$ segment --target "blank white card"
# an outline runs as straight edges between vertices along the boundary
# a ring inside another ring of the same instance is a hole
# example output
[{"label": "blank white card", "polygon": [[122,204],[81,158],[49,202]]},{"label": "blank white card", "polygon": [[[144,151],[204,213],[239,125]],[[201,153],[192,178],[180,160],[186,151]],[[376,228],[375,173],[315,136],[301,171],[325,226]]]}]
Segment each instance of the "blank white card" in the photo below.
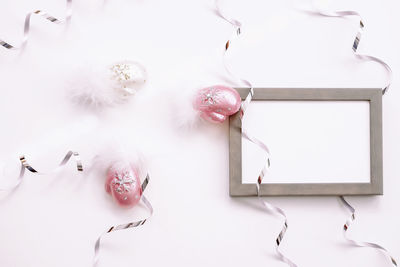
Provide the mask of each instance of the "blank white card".
[{"label": "blank white card", "polygon": [[[261,140],[269,147],[271,154],[271,169],[264,179],[263,183],[368,183],[370,179],[370,134],[369,101],[252,101],[244,117],[243,128],[251,135]],[[242,145],[242,175],[243,183],[255,183],[258,176],[265,162],[265,153],[256,145],[243,138]]]}]

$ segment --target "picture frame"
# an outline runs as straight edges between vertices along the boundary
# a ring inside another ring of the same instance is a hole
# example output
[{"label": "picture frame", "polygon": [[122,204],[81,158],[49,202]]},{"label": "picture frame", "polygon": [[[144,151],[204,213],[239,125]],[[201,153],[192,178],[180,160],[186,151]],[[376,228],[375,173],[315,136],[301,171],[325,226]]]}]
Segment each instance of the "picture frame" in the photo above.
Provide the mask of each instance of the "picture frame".
[{"label": "picture frame", "polygon": [[[370,157],[370,183],[275,183],[261,184],[260,190],[261,196],[296,196],[319,195],[383,195],[383,189],[382,122],[382,90],[379,88],[254,88],[254,92],[253,101],[365,101],[369,101]],[[257,196],[255,181],[254,184],[244,184],[242,181],[242,127],[239,112],[230,117],[229,124],[229,189],[230,195],[234,197],[247,196]],[[243,101],[249,92],[250,88],[236,88]]]}]

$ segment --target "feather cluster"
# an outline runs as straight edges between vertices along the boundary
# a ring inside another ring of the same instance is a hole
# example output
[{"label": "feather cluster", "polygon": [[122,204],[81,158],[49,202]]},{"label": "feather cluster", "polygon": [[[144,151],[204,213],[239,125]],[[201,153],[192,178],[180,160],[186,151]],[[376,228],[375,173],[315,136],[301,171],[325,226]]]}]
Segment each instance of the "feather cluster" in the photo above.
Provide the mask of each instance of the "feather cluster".
[{"label": "feather cluster", "polygon": [[82,67],[79,67],[68,80],[67,85],[68,86],[67,91],[68,96],[74,103],[91,108],[101,108],[107,106],[113,106],[124,103],[141,88],[146,81],[146,71],[140,64],[130,61],[122,61],[107,66],[103,65],[86,64]]}]

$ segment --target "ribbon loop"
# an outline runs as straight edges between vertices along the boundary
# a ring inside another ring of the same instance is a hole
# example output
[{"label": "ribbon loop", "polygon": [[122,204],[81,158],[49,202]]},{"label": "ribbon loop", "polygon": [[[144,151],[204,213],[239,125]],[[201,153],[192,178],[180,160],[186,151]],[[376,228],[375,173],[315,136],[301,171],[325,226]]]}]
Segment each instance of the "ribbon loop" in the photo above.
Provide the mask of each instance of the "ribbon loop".
[{"label": "ribbon loop", "polygon": [[58,166],[58,167],[49,172],[46,173],[37,171],[37,170],[30,165],[27,161],[24,155],[20,156],[20,161],[21,165],[20,172],[19,176],[16,182],[8,188],[4,189],[0,189],[0,191],[12,191],[14,190],[20,185],[25,174],[25,168],[29,171],[38,175],[44,175],[57,172],[58,171],[69,162],[69,161],[73,156],[76,163],[77,170],[81,172],[82,170],[83,172],[83,166],[80,157],[79,153],[74,151],[68,151],[64,158],[63,159]]},{"label": "ribbon loop", "polygon": [[134,228],[143,225],[152,215],[154,211],[152,206],[151,204],[144,195],[144,191],[149,183],[150,177],[147,173],[147,175],[141,186],[142,187],[142,191],[141,200],[150,213],[149,216],[144,219],[123,224],[112,226],[106,231],[98,237],[95,244],[94,251],[93,267],[96,267],[99,259],[100,246],[101,240],[103,237],[105,235],[115,231],[128,229],[130,228]]},{"label": "ribbon loop", "polygon": [[343,196],[340,196],[339,198],[344,206],[346,207],[351,214],[350,218],[348,219],[347,220],[343,227],[343,235],[346,240],[351,244],[355,246],[364,247],[368,247],[373,248],[379,250],[388,257],[389,257],[393,266],[398,266],[396,261],[389,253],[386,249],[379,245],[374,243],[358,241],[351,239],[347,237],[347,232],[350,227],[351,223],[355,220],[355,208],[350,205]]},{"label": "ribbon loop", "polygon": [[382,89],[382,94],[385,94],[388,90],[392,82],[392,71],[389,65],[382,60],[376,57],[368,55],[360,54],[357,50],[359,46],[365,25],[360,14],[354,11],[330,11],[322,10],[315,8],[315,12],[310,13],[321,16],[330,17],[342,18],[350,16],[356,16],[359,21],[359,26],[358,31],[353,42],[352,49],[355,56],[357,58],[364,61],[372,61],[376,62],[382,66],[385,70],[387,74],[387,80],[385,84]]},{"label": "ribbon loop", "polygon": [[224,52],[223,57],[223,64],[225,69],[230,76],[234,78],[242,84],[249,88],[249,92],[242,104],[239,112],[242,123],[242,136],[254,144],[260,147],[264,151],[266,155],[266,159],[265,164],[259,174],[256,185],[257,191],[257,195],[260,202],[267,212],[278,214],[284,218],[284,222],[283,227],[276,239],[276,252],[279,259],[287,264],[291,267],[296,267],[298,266],[280,252],[279,247],[282,241],[288,227],[287,217],[283,210],[267,202],[262,199],[260,187],[263,179],[267,173],[270,166],[270,152],[266,144],[254,137],[249,134],[243,127],[243,119],[246,111],[254,96],[254,89],[251,83],[247,80],[240,78],[233,74],[229,67],[228,63],[226,61],[226,55],[230,47],[233,38],[237,38],[241,33],[240,29],[242,25],[240,22],[234,19],[230,18],[223,14],[219,6],[219,1],[217,0],[215,2],[216,10],[216,14],[223,19],[228,22],[235,27],[236,31],[232,36],[226,43]]},{"label": "ribbon loop", "polygon": [[24,32],[22,40],[20,46],[15,46],[1,39],[0,40],[0,46],[2,46],[7,49],[12,50],[16,50],[25,48],[28,40],[30,29],[30,23],[32,15],[37,15],[51,22],[56,24],[60,24],[69,23],[71,19],[72,13],[72,0],[66,0],[66,15],[65,20],[60,20],[41,10],[38,10],[28,13],[25,18],[24,25]]}]

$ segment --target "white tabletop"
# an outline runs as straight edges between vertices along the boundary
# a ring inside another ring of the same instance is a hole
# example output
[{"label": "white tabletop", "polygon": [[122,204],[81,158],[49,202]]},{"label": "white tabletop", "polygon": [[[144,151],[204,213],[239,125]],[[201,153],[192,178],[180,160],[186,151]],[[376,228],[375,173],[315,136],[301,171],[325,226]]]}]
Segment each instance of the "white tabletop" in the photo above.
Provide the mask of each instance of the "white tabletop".
[{"label": "white tabletop", "polygon": [[[108,156],[112,145],[140,150],[145,156],[152,179],[145,193],[154,206],[154,216],[140,228],[112,233],[103,239],[99,266],[286,266],[274,257],[275,239],[282,226],[282,219],[263,212],[254,198],[232,199],[228,193],[228,124],[218,125],[201,124],[194,128],[184,130],[176,127],[175,114],[185,112],[185,92],[201,87],[220,83],[236,86],[225,73],[222,64],[222,52],[226,41],[234,31],[230,25],[212,13],[213,1],[147,1],[137,0],[82,1],[75,0],[72,22],[68,30],[37,17],[33,18],[30,39],[25,54],[0,49],[0,78],[2,94],[0,98],[1,147],[0,156],[6,167],[3,181],[10,181],[18,176],[18,156],[23,152],[37,169],[45,171],[53,169],[70,148],[79,151],[86,165],[98,152]],[[241,40],[232,44],[232,65],[235,71],[258,87],[381,87],[385,81],[385,73],[378,64],[359,61],[353,57],[351,47],[358,25],[358,20],[313,17],[299,11],[297,1],[228,1],[220,1],[226,12],[243,23]],[[0,265],[5,267],[48,266],[91,266],[95,239],[109,226],[134,220],[146,215],[143,207],[126,210],[118,209],[103,189],[104,177],[98,171],[78,175],[72,163],[57,175],[38,176],[27,174],[17,192],[0,201]],[[382,58],[393,68],[395,78],[391,89],[384,97],[384,197],[349,197],[357,210],[357,220],[350,230],[353,238],[380,243],[400,259],[398,242],[400,219],[398,207],[400,199],[399,139],[400,85],[397,79],[400,67],[400,40],[396,27],[400,25],[399,2],[392,0],[383,1],[340,0],[333,4],[332,9],[355,9],[363,15],[366,28],[359,50]],[[349,214],[334,197],[279,197],[267,199],[287,212],[289,228],[281,247],[283,252],[300,266],[391,266],[383,255],[373,250],[349,247],[342,238],[342,227]],[[72,105],[66,96],[67,78],[85,61],[94,64],[107,64],[120,59],[132,59],[142,63],[149,73],[148,85],[128,104],[98,113],[82,110]],[[64,0],[21,0],[0,2],[0,38],[14,43],[21,39],[24,16],[28,11],[42,9],[61,18],[65,11]]]}]

